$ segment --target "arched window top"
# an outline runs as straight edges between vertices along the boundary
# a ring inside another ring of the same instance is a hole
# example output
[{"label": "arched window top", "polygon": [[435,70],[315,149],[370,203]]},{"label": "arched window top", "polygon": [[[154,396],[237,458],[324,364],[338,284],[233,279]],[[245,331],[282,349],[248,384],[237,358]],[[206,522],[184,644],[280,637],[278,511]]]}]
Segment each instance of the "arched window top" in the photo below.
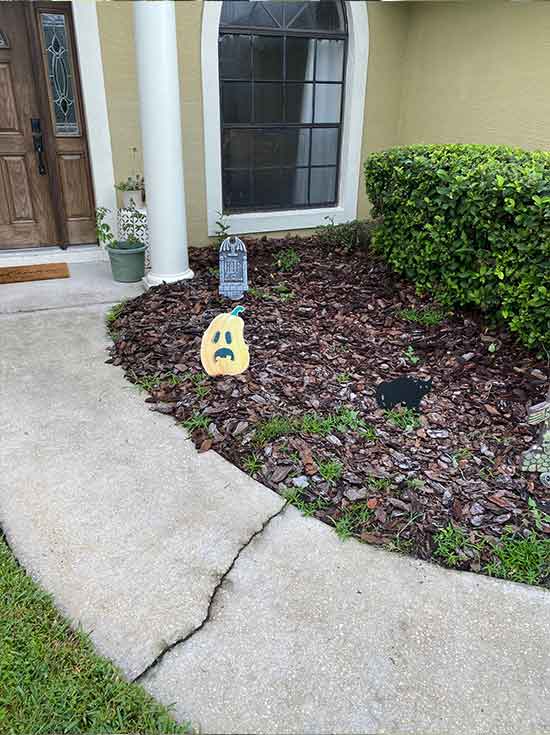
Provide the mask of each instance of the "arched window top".
[{"label": "arched window top", "polygon": [[340,0],[307,0],[303,2],[291,2],[285,1],[279,2],[263,0],[226,0],[223,4],[220,26],[225,29],[249,29],[312,35],[312,33],[333,34],[344,34],[346,30],[345,13]]}]

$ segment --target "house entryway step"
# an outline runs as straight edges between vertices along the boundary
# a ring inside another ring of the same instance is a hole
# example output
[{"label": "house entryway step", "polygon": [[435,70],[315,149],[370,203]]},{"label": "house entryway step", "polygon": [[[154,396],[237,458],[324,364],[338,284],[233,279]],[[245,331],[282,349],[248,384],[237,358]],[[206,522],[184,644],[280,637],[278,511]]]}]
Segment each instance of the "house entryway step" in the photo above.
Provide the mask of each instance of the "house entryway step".
[{"label": "house entryway step", "polygon": [[0,251],[0,267],[16,266],[23,265],[38,265],[58,262],[62,260],[69,263],[84,263],[108,261],[108,257],[105,251],[96,244],[70,246],[64,250],[56,246],[46,246],[24,249],[26,250],[17,249]]}]

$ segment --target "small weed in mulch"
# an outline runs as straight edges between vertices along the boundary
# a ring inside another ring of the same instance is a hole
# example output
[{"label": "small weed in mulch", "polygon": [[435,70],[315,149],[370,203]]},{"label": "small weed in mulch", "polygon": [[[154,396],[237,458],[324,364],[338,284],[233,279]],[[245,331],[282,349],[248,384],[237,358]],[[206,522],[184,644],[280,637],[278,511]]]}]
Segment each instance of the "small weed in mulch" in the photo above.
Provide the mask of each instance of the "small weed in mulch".
[{"label": "small weed in mulch", "polygon": [[[411,284],[401,281],[367,250],[353,251],[321,244],[317,238],[247,241],[250,289],[244,298],[245,337],[250,347],[250,369],[235,377],[209,378],[201,371],[199,354],[201,335],[214,315],[230,310],[234,304],[218,296],[217,251],[211,248],[193,251],[194,280],[154,288],[110,313],[109,326],[113,339],[110,362],[123,367],[129,380],[147,390],[150,409],[172,415],[189,430],[198,448],[212,449],[289,499],[305,513],[331,524],[342,539],[351,537],[450,566],[529,583],[550,584],[550,497],[535,476],[520,472],[520,454],[534,442],[535,430],[526,423],[526,407],[543,399],[549,382],[547,366],[516,343],[505,330],[486,326],[475,313],[451,314],[429,299],[418,296]],[[433,380],[432,392],[423,399],[420,413],[399,408],[383,412],[375,401],[376,384],[402,376]]]}]

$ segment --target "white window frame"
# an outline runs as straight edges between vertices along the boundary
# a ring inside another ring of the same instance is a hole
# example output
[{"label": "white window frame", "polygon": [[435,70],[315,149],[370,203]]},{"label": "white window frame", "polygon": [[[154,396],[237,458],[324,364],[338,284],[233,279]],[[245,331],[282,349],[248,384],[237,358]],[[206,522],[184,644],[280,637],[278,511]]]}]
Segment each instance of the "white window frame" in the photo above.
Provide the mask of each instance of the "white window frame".
[{"label": "white window frame", "polygon": [[[369,44],[367,3],[357,0],[345,1],[348,24],[348,52],[346,76],[338,200],[338,206],[311,209],[264,211],[228,214],[225,219],[232,233],[274,232],[313,228],[326,223],[326,218],[331,217],[336,224],[356,219],[358,194],[361,170],[361,158]],[[207,200],[208,234],[215,235],[218,229],[216,223],[223,208],[222,197],[221,124],[219,88],[218,42],[222,0],[209,0],[203,4],[202,43],[201,47],[206,190]]]}]

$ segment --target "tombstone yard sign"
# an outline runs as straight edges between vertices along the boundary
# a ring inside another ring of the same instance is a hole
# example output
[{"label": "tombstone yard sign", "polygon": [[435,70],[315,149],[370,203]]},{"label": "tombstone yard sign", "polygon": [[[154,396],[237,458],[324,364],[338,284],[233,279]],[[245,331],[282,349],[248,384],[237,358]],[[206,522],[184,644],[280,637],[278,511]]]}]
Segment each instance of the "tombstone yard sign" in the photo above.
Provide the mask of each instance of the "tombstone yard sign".
[{"label": "tombstone yard sign", "polygon": [[248,290],[247,267],[247,257],[246,248],[243,242],[238,237],[230,236],[223,241],[220,247],[219,254],[219,294],[233,300],[238,300],[243,297],[244,292]]}]

